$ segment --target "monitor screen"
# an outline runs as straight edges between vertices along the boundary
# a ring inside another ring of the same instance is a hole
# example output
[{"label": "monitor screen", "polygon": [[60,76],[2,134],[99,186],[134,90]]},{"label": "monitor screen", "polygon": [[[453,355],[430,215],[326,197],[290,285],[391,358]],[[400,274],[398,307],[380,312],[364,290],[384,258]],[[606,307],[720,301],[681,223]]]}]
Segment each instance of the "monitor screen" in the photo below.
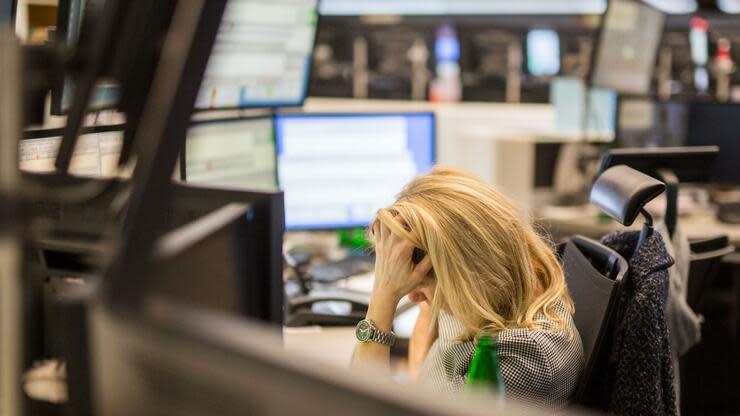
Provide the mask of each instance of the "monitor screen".
[{"label": "monitor screen", "polygon": [[560,133],[581,133],[584,127],[583,119],[584,115],[585,94],[586,88],[582,79],[574,77],[555,77],[550,84],[550,101],[555,111],[555,118],[556,130]]},{"label": "monitor screen", "polygon": [[405,114],[280,115],[276,117],[276,137],[278,160],[279,183],[285,194],[286,228],[291,229],[320,229],[364,227],[373,219],[378,209],[390,205],[399,191],[414,177],[430,170],[435,162],[435,121],[433,113],[409,113]]},{"label": "monitor screen", "polygon": [[590,133],[615,135],[616,130],[617,115],[618,103],[618,97],[615,91],[606,89],[594,88],[589,90],[587,118],[588,116],[588,132]]},{"label": "monitor screen", "polygon": [[611,90],[597,88],[587,89],[582,79],[573,77],[555,77],[550,84],[550,100],[555,110],[556,132],[568,134],[585,133],[592,135],[597,135],[601,138],[612,139],[616,131],[617,111],[617,93]]},{"label": "monitor screen", "polygon": [[527,58],[527,69],[530,74],[536,76],[549,76],[556,75],[560,70],[560,40],[557,32],[550,30],[532,30],[528,32],[526,40]]},{"label": "monitor screen", "polygon": [[196,106],[198,110],[234,108],[288,106],[301,105],[306,95],[317,22],[317,0],[230,0],[227,5],[202,83]]},{"label": "monitor screen", "polygon": [[[118,175],[118,163],[123,141],[123,133],[121,126],[107,126],[100,129],[104,131],[89,132],[80,135],[70,166],[70,173],[77,176],[96,177],[112,177]],[[50,129],[26,132],[26,139],[19,141],[19,166],[21,170],[32,172],[55,172],[55,159],[62,139],[63,129]]]},{"label": "monitor screen", "polygon": [[592,74],[592,85],[596,87],[612,89],[620,93],[644,95],[650,93],[651,79],[656,60],[657,50],[663,31],[665,15],[656,9],[636,1],[624,0],[611,0],[604,19]]},{"label": "monitor screen", "polygon": [[269,190],[277,190],[276,160],[272,117],[260,117],[250,119],[209,121],[193,125],[188,132],[185,153],[185,178],[187,182],[201,184],[240,189]]}]

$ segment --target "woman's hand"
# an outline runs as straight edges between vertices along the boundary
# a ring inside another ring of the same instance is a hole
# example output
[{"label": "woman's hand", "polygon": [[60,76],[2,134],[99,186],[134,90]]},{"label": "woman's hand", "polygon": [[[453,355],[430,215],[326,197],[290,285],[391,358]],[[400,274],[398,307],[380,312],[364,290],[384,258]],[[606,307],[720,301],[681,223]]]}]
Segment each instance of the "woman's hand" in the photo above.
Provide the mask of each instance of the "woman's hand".
[{"label": "woman's hand", "polygon": [[[373,226],[373,233],[375,237],[375,244],[376,256],[374,285],[366,318],[382,331],[391,331],[396,308],[400,299],[419,285],[432,268],[431,259],[427,256],[415,265],[411,261],[414,248],[412,244],[395,235],[384,225],[378,220]],[[381,344],[369,342],[359,342],[355,351],[352,362],[352,368],[362,368],[367,366],[384,369],[389,372],[389,354],[390,348]],[[400,217],[395,219],[401,223]]]},{"label": "woman's hand", "polygon": [[[431,260],[427,254],[417,265],[412,262],[414,247],[411,243],[392,233],[389,228],[377,220],[373,226],[373,231],[375,238],[375,250],[376,254],[374,286],[372,296],[373,301],[391,304],[395,308],[402,297],[418,286],[432,269]],[[399,223],[403,224],[401,218],[395,218]]]}]

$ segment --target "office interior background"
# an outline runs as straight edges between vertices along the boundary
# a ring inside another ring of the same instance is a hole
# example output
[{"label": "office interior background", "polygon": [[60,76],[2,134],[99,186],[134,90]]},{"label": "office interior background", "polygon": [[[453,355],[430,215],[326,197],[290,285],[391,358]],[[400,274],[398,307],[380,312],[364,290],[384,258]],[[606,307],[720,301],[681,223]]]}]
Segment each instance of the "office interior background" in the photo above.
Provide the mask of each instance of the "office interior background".
[{"label": "office interior background", "polygon": [[[364,231],[380,208],[390,205],[406,182],[440,164],[467,170],[515,200],[555,245],[578,235],[597,240],[612,231],[639,230],[643,222],[624,221],[592,198],[597,178],[610,167],[625,164],[666,184],[665,193],[645,203],[644,212],[687,237],[691,267],[681,279],[682,300],[698,320],[692,340],[675,348],[677,408],[682,415],[740,414],[740,231],[740,0],[272,0],[167,0],[0,0],[0,270],[1,353],[0,408],[1,415],[118,414],[285,414],[303,410],[308,414],[491,414],[489,398],[445,399],[409,387],[408,344],[419,310],[406,299],[399,305],[393,329],[399,339],[391,351],[392,375],[400,389],[372,376],[346,372],[356,343],[354,326],[365,317],[373,283],[374,256]],[[507,400],[510,413],[531,411]]]}]

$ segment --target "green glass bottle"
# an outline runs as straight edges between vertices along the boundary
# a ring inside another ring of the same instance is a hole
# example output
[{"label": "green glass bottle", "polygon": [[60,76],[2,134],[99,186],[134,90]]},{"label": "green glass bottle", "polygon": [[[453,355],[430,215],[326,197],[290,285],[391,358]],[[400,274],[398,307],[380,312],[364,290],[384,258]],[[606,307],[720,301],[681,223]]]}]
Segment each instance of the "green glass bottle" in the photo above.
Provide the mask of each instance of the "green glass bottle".
[{"label": "green glass bottle", "polygon": [[479,338],[469,369],[467,382],[468,390],[472,390],[476,391],[485,390],[493,391],[498,393],[500,399],[503,399],[505,388],[497,353],[495,342],[493,338],[489,336],[483,336]]}]

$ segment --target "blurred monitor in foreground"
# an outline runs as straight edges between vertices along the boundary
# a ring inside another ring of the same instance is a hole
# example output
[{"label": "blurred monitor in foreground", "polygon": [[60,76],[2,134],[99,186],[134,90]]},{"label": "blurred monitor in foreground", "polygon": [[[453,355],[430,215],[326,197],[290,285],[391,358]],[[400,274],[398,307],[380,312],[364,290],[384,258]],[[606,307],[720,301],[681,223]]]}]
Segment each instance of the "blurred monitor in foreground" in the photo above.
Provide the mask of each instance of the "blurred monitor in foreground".
[{"label": "blurred monitor in foreground", "polygon": [[254,308],[250,299],[262,294],[250,289],[250,281],[264,278],[256,273],[257,260],[254,252],[255,244],[251,241],[256,239],[253,220],[254,214],[251,206],[247,204],[232,203],[224,206],[193,221],[174,229],[159,239],[150,265],[152,275],[147,284],[152,293],[201,307],[234,315],[258,316],[269,314],[249,313],[249,307]]},{"label": "blurred monitor in foreground", "polygon": [[255,107],[295,106],[302,104],[306,94],[318,17],[316,0],[229,0],[220,27],[201,86],[200,93],[195,105],[198,110]]},{"label": "blurred monitor in foreground", "polygon": [[258,117],[256,118],[209,121],[195,124],[189,129],[184,153],[185,180],[190,183],[242,189],[277,190],[277,176],[273,121],[271,117]]},{"label": "blurred monitor in foreground", "polygon": [[649,94],[651,87],[651,80],[656,59],[658,46],[662,35],[665,17],[663,13],[641,2],[628,0],[612,0],[604,17],[591,78],[592,86],[611,89],[620,93],[642,95]]},{"label": "blurred monitor in foreground", "polygon": [[[267,416],[348,414],[360,416],[395,415],[439,416],[446,415],[550,415],[553,411],[524,406],[512,399],[501,403],[492,392],[462,394],[433,393],[415,386],[399,384],[371,369],[351,372],[320,361],[301,351],[286,351],[277,331],[270,331],[252,322],[236,319],[152,298],[147,307],[134,311],[121,307],[114,309],[101,305],[91,312],[92,353],[91,364],[95,383],[94,396],[94,414],[104,416],[129,415],[168,415],[211,416],[263,415]],[[582,414],[574,409],[566,409],[567,414]]]},{"label": "blurred monitor in foreground", "polygon": [[688,146],[719,146],[720,150],[719,156],[712,165],[710,176],[711,182],[730,185],[740,186],[740,167],[738,163],[740,159],[740,134],[738,130],[738,120],[740,120],[740,103],[703,103],[697,102],[689,104],[688,125],[686,141]]},{"label": "blurred monitor in foreground", "polygon": [[[100,7],[98,2],[91,0],[59,0],[57,10],[57,23],[55,36],[69,48],[77,48],[87,6]],[[51,115],[65,115],[71,106],[75,89],[75,84],[70,75],[63,72],[58,74],[51,91]],[[101,110],[115,108],[118,102],[120,94],[120,88],[116,83],[109,80],[99,80],[93,90],[89,105],[90,110],[100,111]]]},{"label": "blurred monitor in foreground", "polygon": [[527,59],[527,69],[530,74],[536,76],[549,76],[556,75],[560,70],[560,40],[557,32],[550,30],[532,30],[527,33],[526,41]]},{"label": "blurred monitor in foreground", "polygon": [[393,114],[324,114],[280,115],[276,117],[276,137],[278,160],[279,185],[285,193],[287,229],[324,229],[362,227],[367,226],[379,209],[392,203],[403,186],[416,176],[431,170],[435,162],[435,119],[433,113]]},{"label": "blurred monitor in foreground", "polygon": [[6,24],[10,25],[14,22],[15,18],[16,7],[16,0],[0,0],[0,27]]},{"label": "blurred monitor in foreground", "polygon": [[[116,176],[123,138],[123,126],[105,126],[101,127],[84,128],[76,147],[70,166],[70,173],[77,176],[98,177],[109,177]],[[56,171],[54,164],[63,134],[63,129],[58,129],[29,130],[25,132],[24,137],[19,144],[19,166],[22,171],[43,173]]]}]

